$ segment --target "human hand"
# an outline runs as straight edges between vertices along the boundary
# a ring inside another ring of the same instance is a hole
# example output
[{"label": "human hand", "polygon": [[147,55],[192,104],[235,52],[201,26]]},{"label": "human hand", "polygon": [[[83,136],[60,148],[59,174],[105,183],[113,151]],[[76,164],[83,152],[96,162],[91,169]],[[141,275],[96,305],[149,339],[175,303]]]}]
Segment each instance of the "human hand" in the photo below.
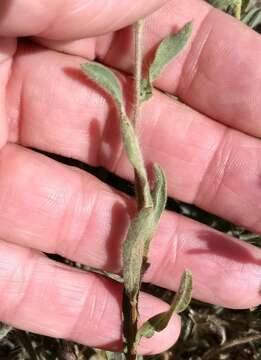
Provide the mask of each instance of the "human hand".
[{"label": "human hand", "polygon": [[[51,336],[66,338],[92,346],[119,350],[121,345],[121,287],[109,280],[55,263],[40,252],[55,253],[75,261],[113,272],[120,272],[120,250],[133,210],[133,201],[85,172],[59,163],[28,148],[34,148],[74,158],[95,166],[103,166],[121,176],[131,180],[132,173],[122,149],[116,116],[109,99],[80,73],[79,65],[90,58],[118,69],[126,91],[132,84],[127,74],[133,68],[133,52],[129,50],[132,37],[131,27],[112,33],[167,3],[146,20],[144,53],[148,56],[161,39],[191,20],[194,26],[192,42],[168,67],[156,84],[158,91],[149,103],[144,104],[138,130],[146,160],[160,163],[166,171],[170,196],[197,206],[257,232],[261,231],[260,215],[261,205],[261,145],[260,141],[261,47],[259,35],[200,0],[168,1],[109,1],[105,2],[71,1],[63,7],[59,1],[3,1],[0,6],[0,78],[0,141],[2,148],[0,155],[0,283],[2,291],[0,320],[26,330]],[[259,305],[261,298],[261,254],[259,249],[224,235],[182,216],[166,211],[151,246],[151,265],[144,280],[173,290],[177,288],[183,268],[192,270],[194,282],[193,296],[198,299],[236,309]],[[163,351],[178,338],[181,320],[176,315],[167,329],[142,343],[140,351],[147,354]],[[164,310],[167,305],[152,296],[141,294],[141,321]],[[162,93],[167,92],[178,95],[185,104],[175,101]],[[17,45],[15,37],[34,35],[32,41],[19,40]]]}]

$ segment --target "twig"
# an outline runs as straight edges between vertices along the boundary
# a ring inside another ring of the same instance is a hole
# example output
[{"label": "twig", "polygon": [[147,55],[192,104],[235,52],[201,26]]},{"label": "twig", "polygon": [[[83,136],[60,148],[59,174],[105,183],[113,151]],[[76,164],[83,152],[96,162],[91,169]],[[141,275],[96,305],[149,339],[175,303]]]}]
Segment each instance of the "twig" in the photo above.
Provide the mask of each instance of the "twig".
[{"label": "twig", "polygon": [[252,342],[256,341],[261,340],[261,333],[258,334],[249,336],[243,338],[235,339],[229,342],[228,342],[222,346],[218,347],[219,348],[212,349],[208,351],[203,355],[202,360],[205,360],[216,359],[219,354],[228,349],[245,344],[245,343]]}]

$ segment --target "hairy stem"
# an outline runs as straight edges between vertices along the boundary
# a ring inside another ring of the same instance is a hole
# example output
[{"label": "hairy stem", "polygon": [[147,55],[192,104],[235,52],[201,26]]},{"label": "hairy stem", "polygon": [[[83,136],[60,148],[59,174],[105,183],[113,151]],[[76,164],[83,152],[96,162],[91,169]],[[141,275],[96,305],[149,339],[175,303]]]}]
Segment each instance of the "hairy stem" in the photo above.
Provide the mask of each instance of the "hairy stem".
[{"label": "hairy stem", "polygon": [[138,21],[137,21],[135,25],[135,102],[133,112],[133,127],[136,124],[139,116],[140,108],[140,97],[141,90],[142,68],[142,56],[143,58],[142,49],[142,40],[143,30],[144,20],[142,19]]},{"label": "hairy stem", "polygon": [[[138,295],[135,295],[135,298],[131,298],[129,294],[124,290],[123,297],[123,313],[125,314],[124,319],[123,327],[125,347],[125,353],[126,359],[131,360],[135,360],[137,357],[137,353],[135,345],[135,342],[138,329]],[[133,111],[133,116],[132,121],[134,128],[138,120],[140,112],[141,100],[141,96],[142,64],[143,60],[142,47],[142,39],[144,20],[140,19],[134,26],[135,36],[135,92],[134,96],[135,100]],[[140,192],[141,188],[139,177],[137,171],[135,171],[135,183],[137,206],[139,210],[143,207],[142,197]]]},{"label": "hairy stem", "polygon": [[125,356],[127,360],[135,360],[137,357],[136,349],[134,345],[135,344],[136,336],[138,329],[138,312],[137,305],[133,305],[130,300],[129,296],[124,289],[123,296],[123,309],[124,319],[123,324],[124,340],[125,344],[124,349]]}]

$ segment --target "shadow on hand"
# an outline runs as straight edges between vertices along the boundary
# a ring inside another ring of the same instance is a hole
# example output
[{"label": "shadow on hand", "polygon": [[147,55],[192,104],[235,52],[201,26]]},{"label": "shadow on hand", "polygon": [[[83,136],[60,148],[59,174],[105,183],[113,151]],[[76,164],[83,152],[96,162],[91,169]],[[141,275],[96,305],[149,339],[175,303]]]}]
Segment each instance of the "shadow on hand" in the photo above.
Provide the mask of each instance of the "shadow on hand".
[{"label": "shadow on hand", "polygon": [[124,205],[118,202],[113,207],[111,215],[110,233],[108,237],[106,242],[106,246],[107,260],[104,265],[104,269],[113,272],[120,273],[122,266],[122,244],[127,234],[128,225],[130,222],[130,220],[133,216],[134,211],[134,207],[129,203],[131,205]]},{"label": "shadow on hand", "polygon": [[[100,138],[98,139],[92,136],[90,148],[90,153],[96,153],[97,157],[97,162],[94,166],[104,166],[109,169],[114,169],[115,166],[118,160],[119,154],[121,154],[122,145],[121,140],[120,127],[120,123],[119,118],[115,104],[112,98],[99,86],[85,76],[80,69],[69,67],[64,67],[63,71],[69,77],[95,92],[101,98],[105,99],[105,101],[108,105],[108,112],[107,117],[105,120],[105,124],[102,129],[101,123],[98,119],[94,119],[91,125],[92,129],[99,128],[100,130]],[[87,99],[86,101],[86,107],[88,106]],[[103,106],[102,101],[101,102],[101,106]],[[99,146],[99,149],[96,147]]]},{"label": "shadow on hand", "polygon": [[243,264],[247,264],[248,263],[252,264],[261,265],[261,259],[254,256],[244,243],[225,235],[213,231],[203,230],[198,232],[198,238],[207,244],[205,249],[193,249],[187,252],[193,254],[215,254],[215,255],[227,258],[233,261],[239,262]]}]

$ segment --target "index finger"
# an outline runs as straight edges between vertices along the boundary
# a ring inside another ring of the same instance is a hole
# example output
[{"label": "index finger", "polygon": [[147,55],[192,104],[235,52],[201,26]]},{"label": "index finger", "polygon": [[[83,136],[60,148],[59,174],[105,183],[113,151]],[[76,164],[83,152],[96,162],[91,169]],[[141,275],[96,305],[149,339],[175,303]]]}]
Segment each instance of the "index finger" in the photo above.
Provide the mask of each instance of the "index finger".
[{"label": "index finger", "polygon": [[60,40],[69,40],[98,35],[119,29],[133,23],[138,19],[146,16],[151,13],[164,4],[168,0],[152,0],[148,1],[144,0],[135,1],[131,0],[98,0],[94,1],[76,0],[66,2],[57,0],[52,1],[46,0],[37,1],[31,0],[7,0],[0,3],[0,36],[18,37],[19,36],[31,36],[36,35],[51,39]]}]

